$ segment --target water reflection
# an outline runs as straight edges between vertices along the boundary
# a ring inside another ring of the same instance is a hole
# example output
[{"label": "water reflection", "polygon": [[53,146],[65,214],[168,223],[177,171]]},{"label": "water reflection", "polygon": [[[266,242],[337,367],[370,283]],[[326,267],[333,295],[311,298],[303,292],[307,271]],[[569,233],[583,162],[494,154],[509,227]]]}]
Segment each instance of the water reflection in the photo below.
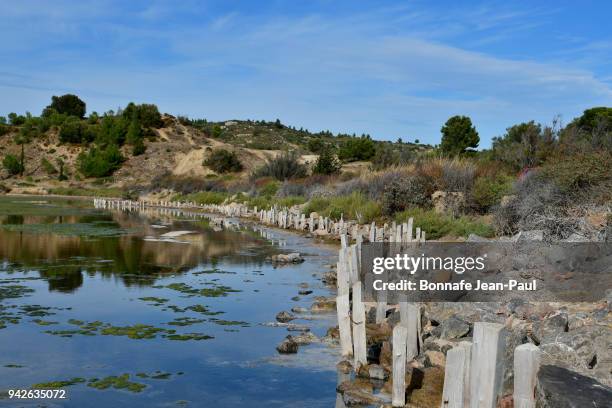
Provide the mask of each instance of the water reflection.
[{"label": "water reflection", "polygon": [[[261,265],[269,255],[275,252],[274,245],[283,245],[265,240],[267,232],[243,229],[240,233],[210,228],[206,219],[200,214],[198,218],[171,223],[163,214],[142,214],[122,212],[108,212],[78,208],[51,209],[46,203],[20,203],[18,199],[8,202],[4,198],[0,203],[0,261],[9,262],[8,272],[18,270],[31,270],[48,279],[50,290],[71,292],[83,285],[83,274],[99,274],[120,279],[127,286],[149,286],[154,284],[157,278],[183,272],[198,265],[209,263],[222,259],[227,263]],[[165,232],[183,230],[195,232],[180,237],[176,242],[166,242],[158,240]],[[14,213],[18,211],[26,212],[26,216]]]}]

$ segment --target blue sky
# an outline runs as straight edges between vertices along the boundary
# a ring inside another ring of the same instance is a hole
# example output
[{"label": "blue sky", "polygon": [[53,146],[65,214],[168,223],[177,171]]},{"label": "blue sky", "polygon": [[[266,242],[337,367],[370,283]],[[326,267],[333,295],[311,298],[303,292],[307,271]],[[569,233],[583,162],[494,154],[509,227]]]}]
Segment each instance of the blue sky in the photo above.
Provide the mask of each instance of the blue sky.
[{"label": "blue sky", "polygon": [[417,140],[439,144],[441,124],[453,114],[470,115],[481,136],[481,146],[486,147],[510,125],[531,119],[547,124],[558,114],[565,123],[590,106],[612,106],[612,1],[342,1],[187,1],[34,1],[3,1],[0,19],[0,114],[29,111],[39,113],[53,94],[76,93],[87,102],[88,112],[115,109],[130,101],[155,103],[165,112],[217,120],[234,119],[281,119],[285,124],[317,130],[370,134],[377,139]]}]

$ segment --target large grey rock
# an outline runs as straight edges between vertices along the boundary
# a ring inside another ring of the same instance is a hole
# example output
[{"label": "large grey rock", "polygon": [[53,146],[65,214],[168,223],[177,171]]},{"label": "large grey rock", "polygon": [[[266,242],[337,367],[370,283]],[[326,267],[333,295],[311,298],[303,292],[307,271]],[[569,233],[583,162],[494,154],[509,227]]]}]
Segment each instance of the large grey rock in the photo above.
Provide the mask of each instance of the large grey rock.
[{"label": "large grey rock", "polygon": [[544,240],[544,230],[529,230],[527,231],[521,231],[516,234],[513,238],[513,242],[519,242],[540,241]]},{"label": "large grey rock", "polygon": [[544,318],[543,320],[534,322],[532,330],[532,336],[537,343],[541,343],[546,338],[552,338],[563,332],[567,332],[569,328],[568,323],[568,316],[566,312],[560,312],[552,316]]},{"label": "large grey rock", "polygon": [[536,408],[608,408],[612,406],[612,389],[590,378],[557,366],[545,365],[539,369],[536,395],[537,399]]},{"label": "large grey rock", "polygon": [[470,325],[464,321],[455,316],[454,316],[444,321],[438,326],[432,330],[432,335],[444,339],[457,339],[465,336],[469,333],[470,329]]}]

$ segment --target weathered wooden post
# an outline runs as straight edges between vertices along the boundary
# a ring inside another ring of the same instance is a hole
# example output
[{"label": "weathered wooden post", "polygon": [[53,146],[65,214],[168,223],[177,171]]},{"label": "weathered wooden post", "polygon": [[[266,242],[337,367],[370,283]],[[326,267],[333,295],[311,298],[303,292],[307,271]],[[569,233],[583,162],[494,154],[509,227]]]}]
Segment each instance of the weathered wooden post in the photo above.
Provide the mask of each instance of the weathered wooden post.
[{"label": "weathered wooden post", "polygon": [[401,325],[396,325],[393,330],[392,339],[392,351],[393,355],[392,368],[393,373],[392,404],[393,407],[403,407],[406,403],[405,399],[406,389],[405,383],[406,365],[406,350],[407,328]]},{"label": "weathered wooden post", "polygon": [[470,405],[470,374],[471,354],[472,342],[459,342],[459,344],[447,352],[443,392],[441,408],[468,408]]},{"label": "weathered wooden post", "polygon": [[503,360],[503,356],[505,345],[505,338],[506,332],[502,324],[481,322],[474,323],[473,343],[471,357],[470,384],[470,408],[496,408],[499,395],[501,394],[503,370],[504,368]]},{"label": "weathered wooden post", "polygon": [[339,260],[337,264],[337,279],[338,293],[336,301],[338,323],[339,325],[339,331],[341,351],[343,356],[348,356],[353,355],[353,349],[351,329],[350,303],[349,294],[350,288],[349,273],[346,260],[346,248],[341,248],[339,252]]},{"label": "weathered wooden post", "polygon": [[530,343],[517,346],[514,352],[514,391],[513,396],[515,408],[535,408],[536,404],[535,397],[535,390],[538,372],[540,364],[540,351],[538,347]]}]

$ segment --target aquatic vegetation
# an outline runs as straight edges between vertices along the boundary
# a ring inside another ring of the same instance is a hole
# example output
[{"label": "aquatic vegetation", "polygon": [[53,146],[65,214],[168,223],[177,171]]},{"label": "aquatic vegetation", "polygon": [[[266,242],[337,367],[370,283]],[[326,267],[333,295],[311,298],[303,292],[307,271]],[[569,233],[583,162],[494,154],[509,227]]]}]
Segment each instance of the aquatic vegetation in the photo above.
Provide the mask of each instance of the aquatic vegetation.
[{"label": "aquatic vegetation", "polygon": [[46,307],[39,305],[24,305],[19,308],[25,315],[33,317],[41,317],[45,316],[54,315],[55,313],[49,311],[58,309],[50,307]]},{"label": "aquatic vegetation", "polygon": [[152,339],[156,337],[158,333],[174,333],[174,330],[167,330],[162,328],[158,328],[150,325],[138,324],[130,326],[108,326],[103,328],[100,333],[103,335],[126,336],[132,339]]},{"label": "aquatic vegetation", "polygon": [[58,324],[58,322],[54,321],[47,321],[40,319],[35,319],[31,321],[42,326],[46,326]]},{"label": "aquatic vegetation", "polygon": [[141,297],[137,299],[147,302],[154,302],[152,303],[156,306],[160,305],[169,301],[169,299],[156,297]]},{"label": "aquatic vegetation", "polygon": [[111,387],[115,389],[123,389],[131,392],[138,393],[145,389],[147,386],[146,384],[134,382],[129,380],[130,375],[126,373],[119,376],[108,376],[101,379],[94,378],[88,381],[87,386],[101,390],[107,389]]},{"label": "aquatic vegetation", "polygon": [[185,283],[179,282],[181,283],[173,283],[165,286],[165,288],[171,289],[180,292],[189,296],[215,297],[223,297],[232,292],[242,292],[240,291],[224,285],[217,285],[213,283],[207,283],[213,286],[212,288],[204,288],[198,289],[191,286]]},{"label": "aquatic vegetation", "polygon": [[[172,374],[167,372],[163,372],[158,370],[153,373],[148,374],[143,372],[137,373],[136,376],[141,378],[160,379],[168,379],[170,378]],[[181,375],[179,374],[177,373],[177,375]]]},{"label": "aquatic vegetation", "polygon": [[165,324],[179,326],[186,326],[201,323],[206,321],[204,319],[200,319],[188,317],[179,317],[181,318],[176,318],[172,321]]},{"label": "aquatic vegetation", "polygon": [[61,380],[42,383],[38,383],[31,386],[31,388],[36,389],[55,389],[73,385],[80,383],[86,382],[86,379],[79,377],[75,377],[68,380]]},{"label": "aquatic vegetation", "polygon": [[184,334],[174,334],[162,336],[170,340],[182,341],[195,340],[205,340],[214,339],[214,337],[213,336],[205,335],[201,333],[188,333]]},{"label": "aquatic vegetation", "polygon": [[211,317],[210,321],[218,325],[227,326],[233,326],[250,327],[250,323],[242,321],[237,321],[227,320],[212,318]]},{"label": "aquatic vegetation", "polygon": [[34,290],[26,286],[20,285],[8,285],[4,286],[0,286],[0,300],[12,298],[19,298],[31,293],[35,292]]},{"label": "aquatic vegetation", "polygon": [[211,316],[213,315],[217,315],[225,313],[226,312],[218,311],[214,312],[210,311],[207,307],[199,304],[195,304],[197,305],[192,305],[185,308],[185,310],[188,310],[205,315]]},{"label": "aquatic vegetation", "polygon": [[24,368],[25,366],[17,364],[7,364],[3,366],[6,368]]},{"label": "aquatic vegetation", "polygon": [[211,274],[236,274],[236,272],[228,271],[224,271],[215,267],[212,269],[198,271],[191,273],[194,275],[201,275],[206,274],[204,275]]}]

